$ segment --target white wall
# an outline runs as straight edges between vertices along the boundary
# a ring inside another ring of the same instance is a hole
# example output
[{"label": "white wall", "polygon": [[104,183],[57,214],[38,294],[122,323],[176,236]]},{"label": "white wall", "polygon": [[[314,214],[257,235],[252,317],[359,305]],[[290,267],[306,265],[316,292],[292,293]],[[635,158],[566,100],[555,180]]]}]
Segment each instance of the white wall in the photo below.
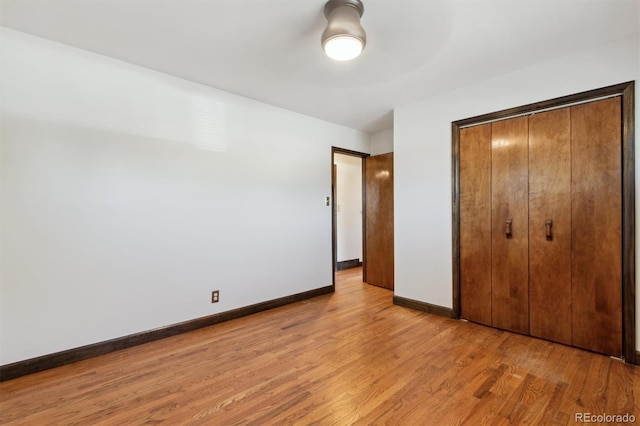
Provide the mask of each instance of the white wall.
[{"label": "white wall", "polygon": [[334,162],[336,166],[336,205],[337,209],[336,216],[336,236],[337,262],[358,259],[362,260],[362,158],[340,154],[335,154]]},{"label": "white wall", "polygon": [[[163,326],[321,287],[331,285],[331,211],[323,204],[331,189],[330,163],[331,145],[368,152],[368,135],[143,68],[6,29],[0,29],[1,88],[0,159],[0,364],[5,364]],[[210,304],[211,290],[220,290],[220,304]]]},{"label": "white wall", "polygon": [[[395,232],[395,293],[400,296],[452,308],[452,297],[451,122],[457,120],[632,80],[636,80],[636,106],[640,100],[640,35],[635,35],[616,42],[505,75],[413,104],[397,108],[394,112]],[[636,176],[640,174],[640,156],[636,155]],[[636,181],[636,198],[640,200],[640,186]],[[636,123],[640,123],[640,108],[636,108]],[[636,148],[639,134],[636,130]]]},{"label": "white wall", "polygon": [[388,129],[378,132],[374,133],[370,135],[370,139],[371,155],[376,155],[388,153],[393,152],[393,148],[394,144],[393,141],[394,129]]}]

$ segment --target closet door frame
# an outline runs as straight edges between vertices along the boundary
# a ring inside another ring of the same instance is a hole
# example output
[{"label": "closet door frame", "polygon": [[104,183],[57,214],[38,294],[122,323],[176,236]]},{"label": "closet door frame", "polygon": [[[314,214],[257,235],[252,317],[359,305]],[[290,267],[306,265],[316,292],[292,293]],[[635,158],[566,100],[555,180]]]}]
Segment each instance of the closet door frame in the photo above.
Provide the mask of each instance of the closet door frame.
[{"label": "closet door frame", "polygon": [[460,319],[460,207],[459,203],[460,187],[460,129],[466,127],[513,117],[532,114],[546,110],[560,108],[613,96],[620,96],[622,108],[622,263],[622,295],[623,355],[625,362],[640,365],[640,353],[636,351],[636,315],[635,248],[635,171],[634,148],[635,135],[634,122],[634,82],[631,81],[593,90],[508,109],[452,122],[452,210],[453,310],[453,317]]}]

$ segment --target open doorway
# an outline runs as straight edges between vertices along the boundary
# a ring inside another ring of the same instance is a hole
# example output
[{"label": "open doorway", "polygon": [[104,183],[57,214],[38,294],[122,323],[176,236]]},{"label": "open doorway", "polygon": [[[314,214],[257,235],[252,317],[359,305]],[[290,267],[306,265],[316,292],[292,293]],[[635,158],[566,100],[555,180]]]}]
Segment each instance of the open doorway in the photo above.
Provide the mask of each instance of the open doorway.
[{"label": "open doorway", "polygon": [[335,283],[335,271],[361,267],[364,261],[364,228],[363,219],[366,213],[364,203],[364,180],[363,159],[369,156],[368,154],[335,147],[332,147],[332,242],[333,254],[332,269],[334,285]]},{"label": "open doorway", "polygon": [[393,153],[382,154],[374,156],[368,154],[332,147],[332,244],[333,252],[332,273],[335,286],[335,271],[361,267],[362,282],[394,290],[393,183]]},{"label": "open doorway", "polygon": [[337,153],[334,156],[335,178],[336,189],[334,197],[336,228],[336,263],[335,267],[337,271],[354,268],[362,266],[363,252],[363,193],[362,170],[362,158],[345,154]]}]

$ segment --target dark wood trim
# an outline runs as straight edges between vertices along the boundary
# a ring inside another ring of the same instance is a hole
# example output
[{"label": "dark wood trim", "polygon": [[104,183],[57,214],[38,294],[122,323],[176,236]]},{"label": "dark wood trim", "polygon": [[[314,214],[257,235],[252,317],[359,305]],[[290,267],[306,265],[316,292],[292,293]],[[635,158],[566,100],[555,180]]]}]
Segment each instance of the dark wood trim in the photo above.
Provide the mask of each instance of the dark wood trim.
[{"label": "dark wood trim", "polygon": [[352,260],[338,261],[336,265],[336,270],[339,271],[359,267],[363,265],[360,259],[350,259]]},{"label": "dark wood trim", "polygon": [[445,307],[411,299],[398,296],[393,296],[393,304],[396,305],[426,312],[432,314],[448,318],[454,318],[454,314],[452,309]]},{"label": "dark wood trim", "polygon": [[623,214],[622,223],[623,241],[622,256],[623,332],[623,354],[627,362],[638,364],[636,353],[636,294],[635,261],[635,158],[634,150],[635,136],[635,103],[634,99],[635,89],[634,81],[626,85],[622,93],[622,150],[623,184],[622,193]]},{"label": "dark wood trim", "polygon": [[335,273],[337,269],[337,211],[336,195],[337,191],[336,187],[337,183],[337,166],[335,163],[335,157],[332,149],[331,162],[332,171],[331,174],[331,215],[332,237],[332,285],[335,287],[336,280]]},{"label": "dark wood trim", "polygon": [[609,96],[620,95],[622,99],[622,164],[623,168],[622,187],[623,204],[622,237],[622,252],[623,329],[623,355],[626,362],[640,364],[636,351],[636,300],[635,255],[635,163],[634,154],[635,132],[635,117],[634,82],[631,81],[549,100],[455,121],[452,124],[452,228],[453,247],[452,251],[453,265],[453,314],[456,319],[460,317],[460,278],[459,239],[460,235],[459,184],[459,159],[460,147],[459,132],[462,127],[524,114],[528,114],[547,109],[556,108]]},{"label": "dark wood trim", "polygon": [[629,85],[634,85],[632,81],[570,95],[507,109],[460,120],[453,122],[458,128],[478,124],[485,122],[503,119],[522,114],[531,114],[539,111],[592,100],[603,97],[623,94]]},{"label": "dark wood trim", "polygon": [[332,153],[342,154],[345,155],[363,158],[368,157],[372,154],[370,154],[366,153],[348,149],[332,146]]},{"label": "dark wood trim", "polygon": [[366,196],[366,158],[370,156],[362,157],[361,177],[362,185],[362,196],[361,194],[362,202],[362,219],[361,223],[362,227],[362,262],[363,266],[362,273],[362,281],[367,283],[367,258],[366,253],[367,249],[366,226],[367,213],[366,204],[367,197]]},{"label": "dark wood trim", "polygon": [[452,123],[452,227],[452,249],[453,253],[452,272],[453,281],[452,296],[452,318],[459,319],[461,310],[460,305],[460,207],[458,202],[459,198],[460,190],[459,178],[460,174],[460,136],[459,127],[456,123]]},{"label": "dark wood trim", "polygon": [[[366,214],[365,197],[365,180],[364,159],[370,156],[370,154],[333,146],[331,148],[331,199],[332,211],[331,217],[332,225],[332,283],[335,288],[335,272],[337,269],[337,215],[335,199],[336,199],[336,187],[335,158],[335,154],[341,154],[362,158],[362,225],[363,229],[362,236],[363,258],[363,265],[366,261],[364,254],[364,249],[366,246],[366,238],[364,230]],[[363,276],[364,274],[364,270],[367,268],[363,268]]]},{"label": "dark wood trim", "polygon": [[0,382],[9,380],[30,374],[98,356],[150,342],[188,332],[238,318],[330,293],[334,292],[334,286],[328,286],[267,301],[244,307],[159,328],[114,339],[80,347],[17,362],[0,366]]}]

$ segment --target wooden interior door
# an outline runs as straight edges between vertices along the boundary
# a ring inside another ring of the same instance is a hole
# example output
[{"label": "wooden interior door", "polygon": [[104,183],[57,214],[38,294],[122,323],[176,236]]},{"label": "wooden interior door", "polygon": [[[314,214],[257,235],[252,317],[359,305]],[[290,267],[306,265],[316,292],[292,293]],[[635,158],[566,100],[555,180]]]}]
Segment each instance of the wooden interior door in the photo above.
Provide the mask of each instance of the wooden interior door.
[{"label": "wooden interior door", "polygon": [[571,315],[571,130],[570,111],[569,107],[532,115],[529,119],[529,288],[530,334],[539,337],[571,345],[572,326]]},{"label": "wooden interior door", "polygon": [[518,117],[492,123],[492,269],[492,323],[494,327],[529,334],[528,253],[528,117]]},{"label": "wooden interior door", "polygon": [[393,153],[379,155],[364,158],[365,182],[365,240],[363,271],[363,282],[390,289],[394,289],[394,243],[393,212]]},{"label": "wooden interior door", "polygon": [[571,107],[572,231],[573,244],[572,259],[572,302],[573,345],[599,352],[617,356],[622,356],[622,258],[622,221],[621,120],[621,99],[617,97]]},{"label": "wooden interior door", "polygon": [[460,129],[460,190],[459,194],[460,212],[460,266],[461,316],[465,319],[487,325],[492,325],[491,261],[491,123]]}]

